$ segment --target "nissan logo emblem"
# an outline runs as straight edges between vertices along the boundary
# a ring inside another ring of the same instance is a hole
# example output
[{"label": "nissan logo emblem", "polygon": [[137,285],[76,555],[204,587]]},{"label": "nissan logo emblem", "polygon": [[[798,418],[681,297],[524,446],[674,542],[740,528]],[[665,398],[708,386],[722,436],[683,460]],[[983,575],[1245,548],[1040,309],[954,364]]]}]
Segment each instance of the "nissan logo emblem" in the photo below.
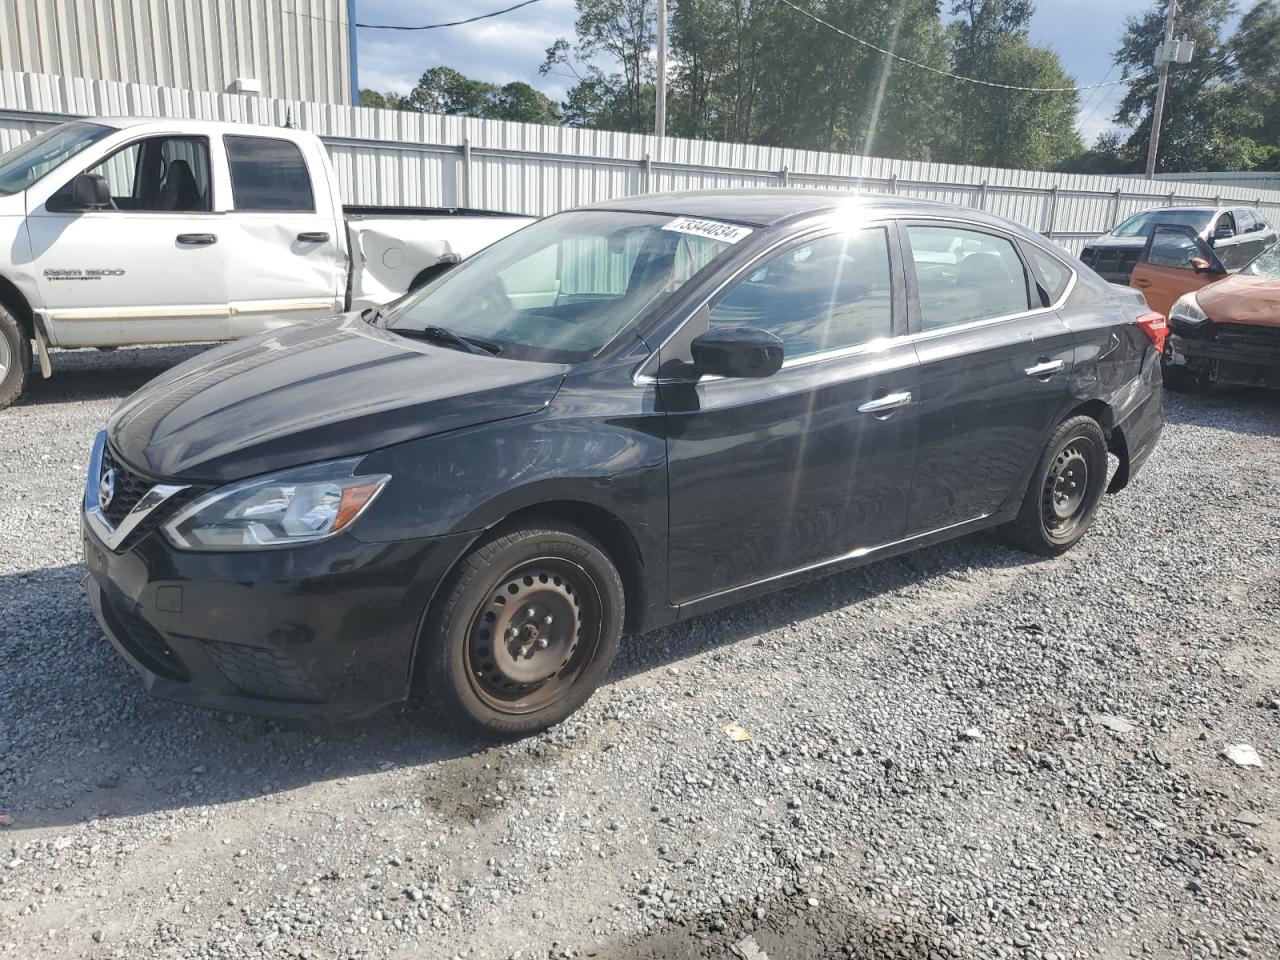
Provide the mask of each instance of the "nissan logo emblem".
[{"label": "nissan logo emblem", "polygon": [[101,475],[98,501],[100,509],[105,510],[110,504],[114,496],[116,480],[116,474],[114,468],[109,468]]}]

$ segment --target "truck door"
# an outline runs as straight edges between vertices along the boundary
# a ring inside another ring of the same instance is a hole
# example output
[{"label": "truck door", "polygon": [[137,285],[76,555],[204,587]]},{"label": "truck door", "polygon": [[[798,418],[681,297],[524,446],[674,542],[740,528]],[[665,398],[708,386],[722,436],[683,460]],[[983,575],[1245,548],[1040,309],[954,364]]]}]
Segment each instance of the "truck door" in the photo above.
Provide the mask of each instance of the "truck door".
[{"label": "truck door", "polygon": [[1227,275],[1227,270],[1215,253],[1191,227],[1174,224],[1162,224],[1155,226],[1131,276],[1131,285],[1143,292],[1151,308],[1167,316],[1174,302],[1184,294],[1201,288]]},{"label": "truck door", "polygon": [[233,203],[228,215],[228,232],[235,238],[226,250],[232,330],[236,336],[245,336],[289,324],[330,315],[342,309],[346,286],[346,264],[337,197],[328,182],[314,182],[303,149],[295,140],[253,135],[226,135],[222,138],[227,154]]},{"label": "truck door", "polygon": [[54,339],[62,346],[97,346],[224,339],[227,335],[228,308],[224,264],[225,238],[223,217],[215,211],[209,141],[203,136],[151,136],[124,145],[84,172],[105,177],[111,197],[111,208],[78,210],[70,200],[69,181],[29,212],[27,221],[33,264]]}]

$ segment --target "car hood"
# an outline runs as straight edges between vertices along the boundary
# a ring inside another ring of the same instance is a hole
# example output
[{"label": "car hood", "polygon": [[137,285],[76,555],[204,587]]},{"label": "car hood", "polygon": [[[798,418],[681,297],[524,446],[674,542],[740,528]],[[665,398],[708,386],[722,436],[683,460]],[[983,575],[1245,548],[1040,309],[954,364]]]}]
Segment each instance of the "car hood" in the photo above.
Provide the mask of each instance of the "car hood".
[{"label": "car hood", "polygon": [[1218,323],[1229,323],[1273,327],[1280,327],[1280,279],[1258,276],[1237,274],[1226,278],[1201,289],[1197,294],[1197,303],[1211,321]]},{"label": "car hood", "polygon": [[208,351],[168,372],[138,391],[111,416],[106,429],[113,448],[129,465],[152,476],[188,482],[225,482],[303,464],[366,453],[395,443],[535,412],[551,401],[567,370],[565,366],[483,356],[411,340],[371,326],[352,313],[329,320],[289,327]]}]

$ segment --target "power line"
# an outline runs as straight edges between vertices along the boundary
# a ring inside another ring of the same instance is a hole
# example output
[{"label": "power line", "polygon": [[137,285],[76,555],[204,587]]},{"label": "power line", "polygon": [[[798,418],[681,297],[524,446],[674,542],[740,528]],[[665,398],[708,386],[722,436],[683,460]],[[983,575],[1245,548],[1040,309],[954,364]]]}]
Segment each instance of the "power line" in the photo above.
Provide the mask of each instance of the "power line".
[{"label": "power line", "polygon": [[1068,92],[1076,92],[1129,83],[1129,79],[1078,86],[1060,87],[1032,87],[1003,84],[960,75],[939,69],[901,56],[854,35],[818,17],[789,0],[780,0],[787,6],[825,27],[868,48],[898,61],[950,79],[977,84],[988,87],[1025,92],[1045,93]]},{"label": "power line", "polygon": [[464,25],[505,14],[540,1],[541,0],[525,0],[512,6],[499,10],[456,21],[416,26],[405,26],[399,25],[356,23],[357,28],[406,31],[415,31],[430,30]]}]

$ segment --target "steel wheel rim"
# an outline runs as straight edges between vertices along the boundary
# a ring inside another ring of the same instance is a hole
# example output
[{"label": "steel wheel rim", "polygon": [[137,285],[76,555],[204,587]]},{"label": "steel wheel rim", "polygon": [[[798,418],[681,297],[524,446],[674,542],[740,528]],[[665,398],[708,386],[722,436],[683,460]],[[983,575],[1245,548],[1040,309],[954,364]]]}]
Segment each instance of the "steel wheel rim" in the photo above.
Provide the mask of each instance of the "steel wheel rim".
[{"label": "steel wheel rim", "polygon": [[593,580],[581,566],[562,558],[546,557],[520,563],[498,578],[480,603],[468,626],[465,656],[467,677],[475,694],[491,708],[509,714],[529,714],[563,699],[594,657],[600,636],[601,602]]},{"label": "steel wheel rim", "polygon": [[1085,438],[1077,437],[1065,444],[1055,456],[1044,482],[1041,499],[1043,524],[1050,535],[1056,538],[1067,538],[1074,532],[1088,506],[1090,486],[1092,481],[1088,455],[1093,445]]}]

